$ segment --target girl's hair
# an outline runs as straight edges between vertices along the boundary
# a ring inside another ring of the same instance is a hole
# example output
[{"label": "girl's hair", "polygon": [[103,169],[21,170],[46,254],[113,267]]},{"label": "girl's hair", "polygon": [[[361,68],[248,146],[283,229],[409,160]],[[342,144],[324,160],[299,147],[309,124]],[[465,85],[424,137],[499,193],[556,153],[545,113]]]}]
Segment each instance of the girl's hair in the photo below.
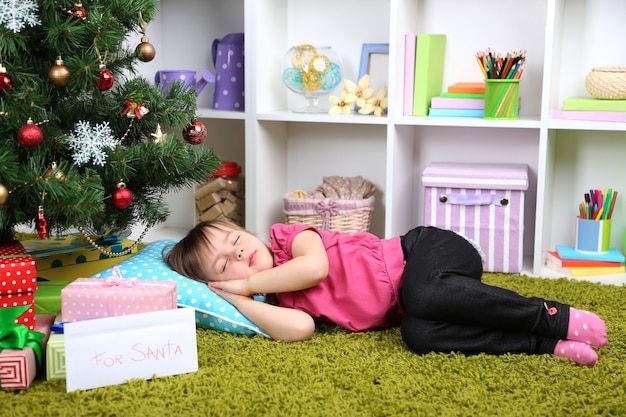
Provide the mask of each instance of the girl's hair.
[{"label": "girl's hair", "polygon": [[208,281],[205,268],[207,251],[213,246],[211,241],[212,231],[217,230],[225,230],[242,229],[236,224],[220,220],[207,220],[199,223],[182,239],[178,243],[165,247],[162,252],[162,256],[165,262],[170,268],[179,273],[192,279],[205,283]]}]

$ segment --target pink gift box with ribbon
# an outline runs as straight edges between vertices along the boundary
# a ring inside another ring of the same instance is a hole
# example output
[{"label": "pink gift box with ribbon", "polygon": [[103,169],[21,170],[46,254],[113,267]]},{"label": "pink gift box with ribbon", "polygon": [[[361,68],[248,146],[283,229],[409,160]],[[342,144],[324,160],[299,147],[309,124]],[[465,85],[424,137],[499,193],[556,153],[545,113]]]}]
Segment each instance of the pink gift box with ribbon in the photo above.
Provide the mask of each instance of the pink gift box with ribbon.
[{"label": "pink gift box with ribbon", "polygon": [[120,276],[118,267],[113,269],[113,276],[102,278],[78,278],[61,290],[61,310],[63,322],[69,322],[151,312],[177,308],[177,294],[176,281],[157,281],[141,280],[134,278],[124,278]]}]

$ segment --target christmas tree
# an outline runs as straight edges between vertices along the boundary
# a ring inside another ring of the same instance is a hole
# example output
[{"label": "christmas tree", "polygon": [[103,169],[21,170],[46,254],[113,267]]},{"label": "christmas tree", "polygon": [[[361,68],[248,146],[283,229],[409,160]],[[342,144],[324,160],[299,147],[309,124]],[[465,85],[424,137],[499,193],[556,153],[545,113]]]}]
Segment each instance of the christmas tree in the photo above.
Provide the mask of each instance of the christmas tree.
[{"label": "christmas tree", "polygon": [[[26,225],[36,230],[40,238],[78,228],[104,234],[112,230],[124,230],[135,224],[144,224],[150,227],[167,219],[170,211],[161,198],[164,193],[205,181],[221,162],[211,149],[197,145],[207,136],[204,126],[195,119],[197,93],[187,85],[175,82],[168,91],[138,75],[140,65],[151,60],[156,52],[147,35],[147,27],[158,11],[158,0],[86,0],[82,2],[58,0],[0,0],[0,242],[13,238],[17,226]],[[130,33],[142,33],[142,42],[135,46],[124,43]],[[162,132],[183,131],[182,138]]]}]

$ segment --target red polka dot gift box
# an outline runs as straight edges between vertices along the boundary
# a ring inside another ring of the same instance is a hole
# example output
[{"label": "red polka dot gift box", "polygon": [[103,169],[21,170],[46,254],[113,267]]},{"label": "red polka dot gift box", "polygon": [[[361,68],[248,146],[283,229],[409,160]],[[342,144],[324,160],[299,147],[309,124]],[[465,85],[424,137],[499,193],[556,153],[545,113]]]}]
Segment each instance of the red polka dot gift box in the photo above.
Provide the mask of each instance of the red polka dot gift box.
[{"label": "red polka dot gift box", "polygon": [[0,309],[5,308],[28,307],[21,315],[14,320],[15,323],[25,325],[30,330],[34,330],[36,324],[34,302],[34,294],[37,289],[37,275],[35,262],[19,241],[11,241],[7,243],[0,244]]}]

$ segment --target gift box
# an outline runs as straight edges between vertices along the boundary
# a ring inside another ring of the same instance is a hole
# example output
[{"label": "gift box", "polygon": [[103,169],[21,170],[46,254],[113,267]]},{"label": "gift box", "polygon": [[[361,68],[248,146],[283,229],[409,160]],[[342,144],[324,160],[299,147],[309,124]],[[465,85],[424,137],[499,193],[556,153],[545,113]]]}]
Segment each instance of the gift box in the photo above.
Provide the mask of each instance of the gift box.
[{"label": "gift box", "polygon": [[70,283],[67,281],[39,281],[37,290],[35,291],[34,298],[35,311],[39,314],[55,314],[55,315],[61,311],[61,290]]},{"label": "gift box", "polygon": [[[26,337],[17,337],[13,340],[21,339],[22,344],[13,348],[6,348],[0,351],[0,385],[2,389],[24,389],[28,388],[35,378],[39,367],[41,366],[45,357],[45,352],[44,347],[50,335],[50,327],[54,321],[56,315],[37,315],[36,320],[37,324],[34,331],[30,330],[27,331]],[[24,334],[24,326],[15,323],[16,328],[11,329],[3,328],[3,334],[6,335],[10,332]]]},{"label": "gift box", "polygon": [[[53,327],[46,345],[46,379],[64,379],[66,376],[65,343],[64,334]],[[62,323],[62,315],[58,314],[55,319],[55,325]]]},{"label": "gift box", "polygon": [[524,205],[525,191],[528,187],[528,168],[526,164],[468,163],[432,163],[422,173],[422,183],[425,187],[424,204],[424,225],[438,227],[455,231],[473,240],[483,250],[486,259],[484,266],[485,271],[498,272],[517,273],[521,271],[523,260]]},{"label": "gift box", "polygon": [[133,254],[123,256],[93,261],[57,268],[53,268],[42,270],[38,270],[38,276],[46,279],[50,281],[73,281],[78,278],[85,277],[89,277],[114,266],[135,255]]},{"label": "gift box", "polygon": [[37,280],[37,272],[35,262],[19,241],[12,241],[0,245],[0,309],[5,308],[31,306],[15,319],[16,323],[26,325],[30,331],[35,328],[35,309],[33,305],[34,299],[34,293],[38,287]]},{"label": "gift box", "polygon": [[62,289],[61,296],[62,304],[61,308],[63,322],[69,322],[103,318],[173,309],[177,309],[177,300],[176,281],[155,281],[139,280],[135,278],[122,278],[114,269],[114,276],[103,278],[79,278]]},{"label": "gift box", "polygon": [[[103,253],[94,247],[80,234],[54,237],[49,239],[38,239],[23,241],[24,247],[33,258],[39,271],[72,265],[112,258],[112,256]],[[110,241],[101,238],[95,241],[105,251],[116,253],[122,252],[132,246],[135,242],[125,239],[121,240],[109,239]],[[128,253],[131,254],[137,252],[137,245]]]},{"label": "gift box", "polygon": [[0,294],[11,294],[27,292],[34,292],[37,287],[37,272],[35,262],[19,241],[12,241],[8,243],[0,244]]},{"label": "gift box", "polygon": [[[21,293],[13,295],[0,295],[0,310],[2,309],[22,307],[24,312],[13,321],[17,324],[25,325],[30,330],[34,330],[36,325],[36,316],[35,314],[36,310],[34,304],[34,294],[30,292],[28,293]],[[0,311],[0,315],[4,312]]]}]

